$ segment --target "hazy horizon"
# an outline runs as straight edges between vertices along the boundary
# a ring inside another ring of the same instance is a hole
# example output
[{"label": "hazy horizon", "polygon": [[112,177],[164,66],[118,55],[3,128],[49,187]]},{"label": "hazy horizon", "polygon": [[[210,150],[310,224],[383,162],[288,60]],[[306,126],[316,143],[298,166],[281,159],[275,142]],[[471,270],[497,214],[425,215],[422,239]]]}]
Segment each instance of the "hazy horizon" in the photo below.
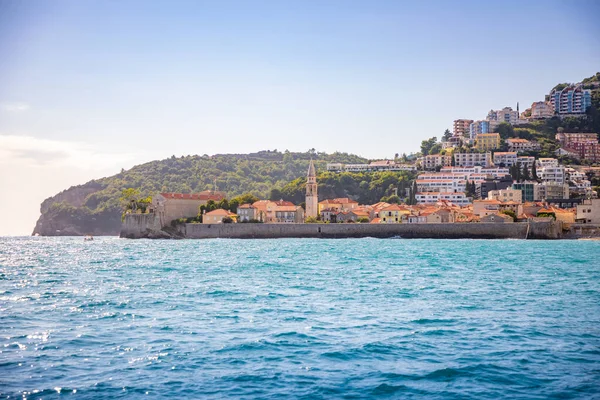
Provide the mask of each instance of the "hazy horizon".
[{"label": "hazy horizon", "polygon": [[442,134],[457,118],[484,119],[489,110],[520,104],[521,111],[543,98],[557,83],[579,81],[600,71],[600,30],[596,18],[600,5],[593,1],[508,1],[500,4],[474,1],[416,3],[412,2],[380,1],[368,3],[339,1],[291,3],[264,1],[259,3],[178,1],[174,2],[28,1],[0,0],[0,113],[0,207],[8,211],[0,224],[0,235],[28,235],[33,230],[41,201],[71,186],[117,173],[123,168],[176,155],[242,153],[270,150],[348,152],[375,160],[418,151],[421,140]]}]

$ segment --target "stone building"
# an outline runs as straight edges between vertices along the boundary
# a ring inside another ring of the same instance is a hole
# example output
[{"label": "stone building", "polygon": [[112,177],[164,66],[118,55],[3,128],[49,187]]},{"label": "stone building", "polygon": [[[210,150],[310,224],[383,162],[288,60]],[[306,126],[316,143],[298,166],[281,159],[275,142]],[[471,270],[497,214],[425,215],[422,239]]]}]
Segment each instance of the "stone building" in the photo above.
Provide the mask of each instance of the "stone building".
[{"label": "stone building", "polygon": [[161,226],[166,226],[176,219],[196,217],[199,212],[199,206],[206,205],[209,200],[217,202],[225,198],[224,193],[211,191],[204,191],[204,192],[188,194],[180,193],[161,193],[153,197],[150,212],[156,213],[159,219]]}]

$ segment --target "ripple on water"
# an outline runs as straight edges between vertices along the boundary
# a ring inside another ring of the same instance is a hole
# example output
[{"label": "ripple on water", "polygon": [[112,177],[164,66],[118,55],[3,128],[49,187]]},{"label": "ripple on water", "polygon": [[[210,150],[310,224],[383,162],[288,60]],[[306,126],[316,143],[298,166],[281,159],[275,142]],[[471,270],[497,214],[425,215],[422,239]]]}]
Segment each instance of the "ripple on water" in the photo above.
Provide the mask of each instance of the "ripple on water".
[{"label": "ripple on water", "polygon": [[276,240],[132,241],[101,237],[84,245],[79,238],[0,238],[0,397],[54,398],[75,395],[85,399],[155,397],[215,398],[356,398],[489,399],[596,398],[600,365],[600,271],[597,267],[599,242],[569,241],[395,240],[358,239],[345,240]]}]

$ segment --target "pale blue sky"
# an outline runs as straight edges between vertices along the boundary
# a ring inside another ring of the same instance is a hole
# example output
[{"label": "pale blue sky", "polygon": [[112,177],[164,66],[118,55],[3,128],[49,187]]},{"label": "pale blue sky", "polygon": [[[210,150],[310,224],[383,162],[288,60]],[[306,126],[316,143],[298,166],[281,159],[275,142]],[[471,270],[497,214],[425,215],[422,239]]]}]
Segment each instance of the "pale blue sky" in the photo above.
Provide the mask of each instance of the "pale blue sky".
[{"label": "pale blue sky", "polygon": [[[457,118],[483,119],[489,110],[521,103],[521,110],[540,99],[558,82],[579,80],[600,70],[600,2],[592,0],[570,1],[235,1],[42,1],[0,0],[0,164],[0,188],[25,191],[33,204],[71,185],[149,160],[173,155],[256,151],[260,149],[346,151],[374,158],[392,157],[396,153],[418,151],[420,140],[442,133]],[[40,178],[45,184],[23,189],[15,184]],[[21,165],[16,173],[6,165]]]}]

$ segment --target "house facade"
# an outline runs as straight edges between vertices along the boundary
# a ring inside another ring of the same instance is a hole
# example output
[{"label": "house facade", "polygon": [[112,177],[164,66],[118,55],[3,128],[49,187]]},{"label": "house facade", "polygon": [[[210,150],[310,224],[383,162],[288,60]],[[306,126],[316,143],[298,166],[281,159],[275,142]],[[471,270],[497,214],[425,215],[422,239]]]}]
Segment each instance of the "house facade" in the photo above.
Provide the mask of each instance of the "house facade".
[{"label": "house facade", "polygon": [[496,149],[500,147],[500,135],[497,133],[484,133],[482,134],[477,134],[475,138],[475,148],[480,151],[485,151],[492,150]]},{"label": "house facade", "polygon": [[208,212],[203,215],[202,222],[204,224],[214,224],[223,223],[223,219],[228,217],[232,219],[233,222],[237,222],[237,215],[227,210],[221,209],[217,209],[212,211]]},{"label": "house facade", "polygon": [[480,153],[455,153],[453,154],[456,166],[465,167],[473,167],[477,166],[484,167],[488,167],[492,166],[492,158],[490,152]]}]

